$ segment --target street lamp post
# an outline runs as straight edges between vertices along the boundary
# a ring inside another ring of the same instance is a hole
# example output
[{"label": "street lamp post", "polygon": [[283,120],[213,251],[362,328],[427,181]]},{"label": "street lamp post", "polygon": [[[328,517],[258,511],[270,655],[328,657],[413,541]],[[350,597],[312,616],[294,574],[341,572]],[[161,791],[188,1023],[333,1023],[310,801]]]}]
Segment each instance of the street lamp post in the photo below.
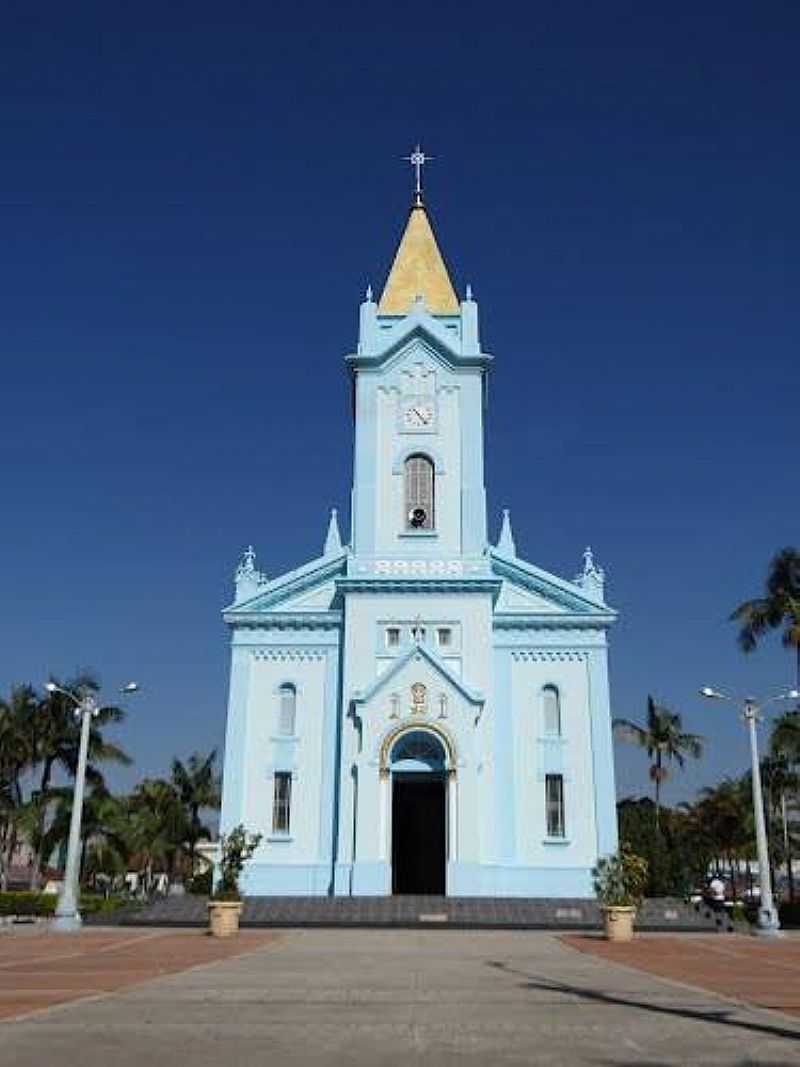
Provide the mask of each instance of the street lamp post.
[{"label": "street lamp post", "polygon": [[[760,889],[756,932],[763,936],[782,936],[777,910],[774,905],[770,873],[769,855],[765,821],[756,728],[761,708],[774,701],[798,698],[800,692],[793,689],[776,695],[762,702],[748,696],[741,701],[742,716],[748,727],[751,756],[751,778]],[[699,693],[706,698],[724,700],[735,704],[739,703],[713,687],[703,687]]]},{"label": "street lamp post", "polygon": [[[80,929],[82,922],[79,910],[80,837],[91,719],[99,714],[101,709],[92,693],[85,690],[79,697],[51,682],[44,686],[48,693],[59,693],[72,701],[75,707],[75,716],[81,723],[78,761],[76,769],[64,879],[58,897],[52,929],[69,932]],[[139,689],[136,683],[129,683],[120,689],[122,693],[133,694]]]}]

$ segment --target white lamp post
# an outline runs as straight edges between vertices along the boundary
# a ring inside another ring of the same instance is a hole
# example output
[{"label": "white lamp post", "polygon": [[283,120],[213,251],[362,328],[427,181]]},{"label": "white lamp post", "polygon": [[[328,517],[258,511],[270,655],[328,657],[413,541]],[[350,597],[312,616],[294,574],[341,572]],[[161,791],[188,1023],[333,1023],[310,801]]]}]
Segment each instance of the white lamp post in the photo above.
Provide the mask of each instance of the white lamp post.
[{"label": "white lamp post", "polygon": [[[101,710],[92,692],[83,692],[80,697],[51,682],[44,685],[48,693],[58,693],[70,699],[75,706],[75,717],[81,721],[81,727],[78,762],[76,770],[64,880],[58,897],[52,929],[69,932],[80,929],[82,922],[78,906],[79,898],[80,836],[91,718],[96,717]],[[138,689],[138,684],[131,682],[122,687],[121,692],[127,694],[135,693]]]},{"label": "white lamp post", "polygon": [[780,693],[762,702],[748,696],[740,702],[713,688],[706,686],[699,691],[702,696],[711,699],[724,700],[737,705],[741,704],[742,716],[748,726],[751,754],[752,776],[752,790],[759,872],[760,894],[756,932],[764,936],[782,936],[777,911],[774,905],[770,874],[768,844],[765,824],[759,760],[758,755],[756,726],[761,708],[767,704],[780,700],[798,698],[800,691],[794,689]]}]

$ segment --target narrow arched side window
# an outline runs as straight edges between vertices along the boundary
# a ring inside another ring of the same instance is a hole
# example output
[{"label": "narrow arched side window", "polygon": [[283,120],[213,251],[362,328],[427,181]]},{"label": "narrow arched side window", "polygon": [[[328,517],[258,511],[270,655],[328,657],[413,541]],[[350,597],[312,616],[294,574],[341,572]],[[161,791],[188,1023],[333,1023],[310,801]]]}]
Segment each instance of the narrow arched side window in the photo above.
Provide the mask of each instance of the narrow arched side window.
[{"label": "narrow arched side window", "polygon": [[405,527],[411,530],[433,530],[435,517],[434,484],[434,465],[428,456],[415,454],[406,459],[404,467],[405,489]]},{"label": "narrow arched side window", "polygon": [[278,731],[281,736],[294,736],[296,725],[296,687],[291,684],[285,684],[280,687],[279,694],[279,712]]},{"label": "narrow arched side window", "polygon": [[543,719],[544,734],[548,736],[561,736],[562,731],[561,714],[561,704],[559,691],[555,686],[549,685],[543,688],[542,693]]}]

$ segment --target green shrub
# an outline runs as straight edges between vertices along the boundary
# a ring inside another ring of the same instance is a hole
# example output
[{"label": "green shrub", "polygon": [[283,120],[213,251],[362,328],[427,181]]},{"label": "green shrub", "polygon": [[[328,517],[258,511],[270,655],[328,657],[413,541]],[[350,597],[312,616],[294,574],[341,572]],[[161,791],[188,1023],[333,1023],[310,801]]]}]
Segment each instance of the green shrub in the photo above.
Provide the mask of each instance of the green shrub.
[{"label": "green shrub", "polygon": [[644,859],[634,853],[629,844],[623,841],[620,845],[617,853],[601,858],[592,872],[596,897],[603,906],[638,906],[643,896],[648,878],[648,864]]},{"label": "green shrub", "polygon": [[128,906],[131,902],[125,897],[112,895],[107,897],[102,895],[83,893],[80,899],[80,910],[83,914],[108,913],[113,912],[124,906]]},{"label": "green shrub", "polygon": [[212,885],[212,871],[210,868],[197,874],[186,882],[185,886],[187,893],[206,896],[211,895]]},{"label": "green shrub", "polygon": [[[58,895],[21,891],[0,893],[0,916],[17,915],[27,917],[45,917],[54,915]],[[98,894],[82,894],[80,900],[80,911],[85,914],[102,913],[111,912],[128,903],[126,898],[118,896],[105,897]]]},{"label": "green shrub", "polygon": [[742,925],[747,925],[749,922],[748,914],[745,902],[737,900],[729,910],[728,915],[731,922]]},{"label": "green shrub", "polygon": [[13,915],[30,916],[49,916],[54,913],[57,900],[56,894],[49,894],[21,891],[0,893],[0,915],[5,916]]},{"label": "green shrub", "polygon": [[240,900],[239,879],[242,871],[260,844],[263,835],[259,833],[251,834],[246,831],[243,824],[239,824],[228,833],[220,837],[220,857],[219,866],[220,878],[213,898],[219,901],[236,901]]}]

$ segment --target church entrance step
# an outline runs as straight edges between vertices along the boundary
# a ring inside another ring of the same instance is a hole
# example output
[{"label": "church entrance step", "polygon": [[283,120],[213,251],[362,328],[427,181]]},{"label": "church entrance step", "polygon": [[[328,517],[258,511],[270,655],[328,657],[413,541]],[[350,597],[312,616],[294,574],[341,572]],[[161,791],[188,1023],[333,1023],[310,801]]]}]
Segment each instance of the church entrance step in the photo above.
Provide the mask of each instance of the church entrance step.
[{"label": "church entrance step", "polygon": [[[241,920],[242,927],[416,927],[460,929],[600,929],[601,915],[596,901],[583,899],[455,897],[404,895],[387,897],[249,897],[245,899]],[[160,899],[142,908],[89,917],[87,921],[105,925],[203,927],[207,926],[207,897],[187,895]],[[726,918],[678,899],[665,898],[644,901],[637,916],[636,929],[644,931],[723,931],[730,928]]]}]

